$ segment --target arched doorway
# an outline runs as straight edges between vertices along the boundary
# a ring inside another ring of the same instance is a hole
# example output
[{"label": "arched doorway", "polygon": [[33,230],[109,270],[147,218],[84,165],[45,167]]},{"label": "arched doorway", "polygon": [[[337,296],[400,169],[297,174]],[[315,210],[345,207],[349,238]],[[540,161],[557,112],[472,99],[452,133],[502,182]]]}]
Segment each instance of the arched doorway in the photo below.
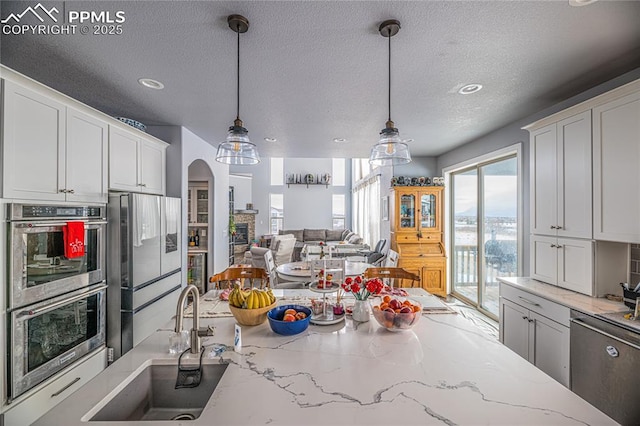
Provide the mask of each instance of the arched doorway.
[{"label": "arched doorway", "polygon": [[214,176],[209,166],[204,160],[196,159],[188,167],[187,212],[185,216],[187,223],[187,236],[188,240],[187,255],[187,284],[194,284],[199,289],[201,294],[205,294],[207,278],[213,269],[213,251],[215,246],[212,236],[213,225]]}]

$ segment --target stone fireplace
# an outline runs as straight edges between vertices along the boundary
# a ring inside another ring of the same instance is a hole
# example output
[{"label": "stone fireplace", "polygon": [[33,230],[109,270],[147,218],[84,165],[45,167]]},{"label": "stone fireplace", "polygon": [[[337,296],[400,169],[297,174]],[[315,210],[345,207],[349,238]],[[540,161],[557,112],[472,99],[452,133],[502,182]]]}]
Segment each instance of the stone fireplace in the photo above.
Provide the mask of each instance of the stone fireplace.
[{"label": "stone fireplace", "polygon": [[237,241],[234,247],[234,256],[236,260],[235,263],[241,263],[244,256],[244,252],[248,250],[250,242],[255,239],[255,214],[245,213],[236,213],[234,216],[234,221],[236,225],[236,239],[244,233],[238,226],[241,225],[246,225],[246,241]]}]

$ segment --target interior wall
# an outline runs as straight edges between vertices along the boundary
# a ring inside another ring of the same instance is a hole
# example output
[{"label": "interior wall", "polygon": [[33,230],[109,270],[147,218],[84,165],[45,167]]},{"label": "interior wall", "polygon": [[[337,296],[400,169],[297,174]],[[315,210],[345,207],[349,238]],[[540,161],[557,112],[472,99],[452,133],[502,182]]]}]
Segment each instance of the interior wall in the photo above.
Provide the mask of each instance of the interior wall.
[{"label": "interior wall", "polygon": [[393,175],[397,176],[418,177],[422,176],[429,177],[440,176],[436,157],[420,157],[412,156],[412,160],[410,163],[393,167]]},{"label": "interior wall", "polygon": [[[246,209],[247,203],[253,203],[252,194],[253,176],[248,176],[231,174],[229,178],[230,186],[234,187],[234,209],[239,210]],[[254,209],[258,207],[255,205]]]}]

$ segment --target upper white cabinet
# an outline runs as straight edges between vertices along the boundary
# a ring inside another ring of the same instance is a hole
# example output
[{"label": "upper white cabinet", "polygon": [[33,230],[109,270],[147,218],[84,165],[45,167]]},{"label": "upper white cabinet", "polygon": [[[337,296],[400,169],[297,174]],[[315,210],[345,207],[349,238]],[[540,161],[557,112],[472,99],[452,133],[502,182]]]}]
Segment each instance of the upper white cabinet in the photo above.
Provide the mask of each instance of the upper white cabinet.
[{"label": "upper white cabinet", "polygon": [[593,134],[594,184],[594,238],[598,239],[634,243],[640,243],[640,171],[640,91],[628,95],[593,108],[594,129]]},{"label": "upper white cabinet", "polygon": [[4,198],[35,200],[87,202],[106,202],[107,198],[106,160],[107,148],[107,124],[97,119],[89,116],[39,92],[5,80],[4,85],[3,126],[3,160],[2,185]]},{"label": "upper white cabinet", "polygon": [[148,193],[164,195],[165,189],[166,144],[126,131],[114,126],[109,126],[109,189],[115,190]]},{"label": "upper white cabinet", "polygon": [[592,238],[592,219],[591,110],[576,115],[546,126],[531,132],[530,142],[531,162],[531,232],[535,234],[566,237]]}]

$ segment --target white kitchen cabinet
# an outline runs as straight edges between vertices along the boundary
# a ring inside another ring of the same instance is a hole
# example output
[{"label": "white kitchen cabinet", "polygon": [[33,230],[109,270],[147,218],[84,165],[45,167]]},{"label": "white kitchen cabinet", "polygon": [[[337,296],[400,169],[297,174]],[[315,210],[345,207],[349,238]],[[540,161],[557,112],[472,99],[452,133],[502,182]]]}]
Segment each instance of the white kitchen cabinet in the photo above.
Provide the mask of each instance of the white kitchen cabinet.
[{"label": "white kitchen cabinet", "polygon": [[593,133],[594,187],[594,239],[640,243],[640,170],[640,91],[637,91],[594,108],[593,113],[594,126]]},{"label": "white kitchen cabinet", "polygon": [[569,308],[501,283],[500,288],[500,341],[515,352],[567,387],[569,386],[569,355],[570,333],[569,324],[570,312]]},{"label": "white kitchen cabinet", "polygon": [[531,168],[531,232],[535,234],[579,238],[592,238],[592,174],[591,111],[586,111],[576,115],[532,131],[530,136]]},{"label": "white kitchen cabinet", "polygon": [[5,80],[4,85],[3,146],[3,197],[11,199],[87,202],[107,202],[106,164],[107,124],[97,119],[89,116],[47,96],[45,91],[36,91]]},{"label": "white kitchen cabinet", "polygon": [[628,249],[628,245],[619,243],[607,242],[599,242],[570,238],[560,238],[536,235],[531,235],[530,240],[530,259],[531,277],[544,282],[591,296],[601,296],[618,291],[618,283],[626,281]]},{"label": "white kitchen cabinet", "polygon": [[109,188],[115,190],[165,195],[166,144],[152,140],[114,126],[109,126]]}]

